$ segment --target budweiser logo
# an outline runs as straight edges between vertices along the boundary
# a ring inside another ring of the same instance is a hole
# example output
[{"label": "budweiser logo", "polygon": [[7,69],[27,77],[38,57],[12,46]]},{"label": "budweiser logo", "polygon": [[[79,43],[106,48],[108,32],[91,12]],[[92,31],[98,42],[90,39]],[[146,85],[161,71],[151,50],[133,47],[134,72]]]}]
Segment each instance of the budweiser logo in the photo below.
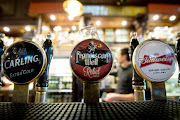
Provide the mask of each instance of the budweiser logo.
[{"label": "budweiser logo", "polygon": [[140,68],[143,67],[148,66],[148,65],[156,63],[168,65],[172,65],[173,61],[173,57],[174,57],[173,53],[165,55],[164,55],[157,57],[151,57],[147,55],[144,55],[144,58],[141,63]]},{"label": "budweiser logo", "polygon": [[95,67],[92,69],[89,67],[86,66],[83,68],[84,76],[88,76],[90,78],[99,77],[100,71],[100,66],[96,71]]}]

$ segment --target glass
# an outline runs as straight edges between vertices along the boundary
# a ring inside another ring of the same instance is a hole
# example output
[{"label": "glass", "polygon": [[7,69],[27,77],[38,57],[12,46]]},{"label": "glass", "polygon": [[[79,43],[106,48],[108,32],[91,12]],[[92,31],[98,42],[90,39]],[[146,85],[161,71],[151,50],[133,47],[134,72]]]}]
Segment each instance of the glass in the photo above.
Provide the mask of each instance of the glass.
[{"label": "glass", "polygon": [[80,41],[88,39],[95,39],[100,40],[100,39],[97,32],[96,28],[92,26],[87,26],[85,27],[79,31]]}]

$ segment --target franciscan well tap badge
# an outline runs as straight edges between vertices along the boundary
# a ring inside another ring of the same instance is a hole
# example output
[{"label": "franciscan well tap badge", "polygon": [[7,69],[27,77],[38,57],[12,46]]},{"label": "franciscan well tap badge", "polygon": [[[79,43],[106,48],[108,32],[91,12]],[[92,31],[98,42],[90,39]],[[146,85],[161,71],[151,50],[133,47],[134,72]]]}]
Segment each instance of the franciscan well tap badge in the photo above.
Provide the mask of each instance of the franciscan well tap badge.
[{"label": "franciscan well tap badge", "polygon": [[160,82],[164,81],[168,79],[174,74],[176,66],[176,61],[173,49],[168,45],[158,40],[150,40],[142,43],[135,49],[135,53],[133,55],[133,64],[137,72],[144,78],[148,80],[156,82]]},{"label": "franciscan well tap badge", "polygon": [[20,41],[11,45],[4,53],[2,60],[2,68],[4,72],[4,73],[8,79],[17,84],[22,84],[29,83],[30,81],[35,79],[39,77],[42,72],[45,68],[46,64],[46,59],[44,50],[43,50],[35,43],[31,41]]},{"label": "franciscan well tap badge", "polygon": [[98,40],[93,39],[89,39],[81,42],[74,48],[71,54],[70,61],[71,67],[73,71],[73,72],[76,76],[77,77],[83,80],[90,81],[95,81],[99,80],[103,78],[110,72],[113,62],[112,58],[112,54],[109,48],[102,42]]}]

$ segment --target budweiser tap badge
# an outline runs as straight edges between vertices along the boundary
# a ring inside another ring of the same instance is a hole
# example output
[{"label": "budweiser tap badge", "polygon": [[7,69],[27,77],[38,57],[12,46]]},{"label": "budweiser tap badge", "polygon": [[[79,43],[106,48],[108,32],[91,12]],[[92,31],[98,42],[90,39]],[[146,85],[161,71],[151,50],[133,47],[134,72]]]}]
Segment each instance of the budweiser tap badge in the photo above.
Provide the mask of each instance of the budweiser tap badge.
[{"label": "budweiser tap badge", "polygon": [[101,79],[105,77],[110,71],[113,63],[112,54],[109,48],[102,42],[98,40],[93,39],[89,39],[81,42],[77,45],[76,45],[71,54],[70,58],[70,62],[72,70],[75,76],[79,78],[80,79],[88,81],[96,81]]},{"label": "budweiser tap badge", "polygon": [[134,53],[133,56],[133,64],[136,70],[144,79],[149,80],[155,82],[161,82],[167,80],[174,74],[176,67],[176,60],[173,49],[168,45],[158,40],[149,40],[142,43],[136,48]]},{"label": "budweiser tap badge", "polygon": [[4,53],[2,59],[2,68],[5,75],[9,80],[17,84],[25,84],[30,82],[38,78],[44,70],[46,65],[46,56],[44,50],[35,43],[31,41],[20,41],[13,44],[9,47],[7,49]]}]

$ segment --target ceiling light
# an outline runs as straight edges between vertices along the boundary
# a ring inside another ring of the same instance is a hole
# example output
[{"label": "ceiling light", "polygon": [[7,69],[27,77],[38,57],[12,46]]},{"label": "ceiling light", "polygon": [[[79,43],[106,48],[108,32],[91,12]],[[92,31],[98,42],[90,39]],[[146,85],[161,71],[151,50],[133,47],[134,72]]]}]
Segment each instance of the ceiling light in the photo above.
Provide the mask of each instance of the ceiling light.
[{"label": "ceiling light", "polygon": [[127,25],[127,21],[122,21],[122,25],[124,26]]},{"label": "ceiling light", "polygon": [[155,31],[159,31],[160,29],[160,27],[158,26],[154,28]]},{"label": "ceiling light", "polygon": [[52,29],[55,31],[61,31],[62,29],[62,27],[60,26],[56,26]]},{"label": "ceiling light", "polygon": [[72,30],[75,31],[76,30],[76,26],[72,26]]},{"label": "ceiling light", "polygon": [[75,17],[78,16],[79,16],[83,14],[83,7],[82,3],[77,0],[67,0],[63,2],[63,7],[65,11],[66,12],[70,15]]},{"label": "ceiling light", "polygon": [[97,26],[101,25],[101,21],[97,20],[99,21],[96,21],[96,24]]},{"label": "ceiling light", "polygon": [[10,30],[10,28],[9,27],[5,27],[2,29],[6,32],[9,32]]},{"label": "ceiling light", "polygon": [[28,25],[27,27],[26,25],[25,30],[29,32],[30,30],[31,32],[31,29]]},{"label": "ceiling light", "polygon": [[168,30],[168,26],[165,26],[164,29],[166,32]]},{"label": "ceiling light", "polygon": [[74,18],[73,16],[69,15],[68,18],[71,22]]},{"label": "ceiling light", "polygon": [[159,19],[159,15],[154,15],[152,19],[154,20],[158,20]]},{"label": "ceiling light", "polygon": [[49,28],[48,27],[44,25],[43,27],[42,25],[42,30],[44,31],[48,31]]},{"label": "ceiling light", "polygon": [[54,21],[55,19],[56,21],[56,16],[54,15],[50,15],[50,19]]},{"label": "ceiling light", "polygon": [[170,16],[169,19],[170,21],[174,21],[176,18],[176,16],[174,15]]}]

